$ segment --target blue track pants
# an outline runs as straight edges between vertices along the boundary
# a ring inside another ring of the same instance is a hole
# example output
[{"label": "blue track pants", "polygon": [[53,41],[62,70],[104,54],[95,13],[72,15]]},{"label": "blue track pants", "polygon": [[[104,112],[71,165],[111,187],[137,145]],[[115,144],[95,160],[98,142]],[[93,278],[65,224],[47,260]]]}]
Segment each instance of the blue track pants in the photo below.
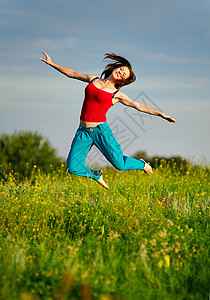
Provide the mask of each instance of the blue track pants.
[{"label": "blue track pants", "polygon": [[117,141],[113,134],[111,129],[106,122],[105,122],[95,127],[91,127],[85,128],[80,125],[78,129],[72,142],[71,148],[67,160],[67,172],[77,175],[91,178],[97,181],[100,177],[102,173],[101,170],[93,170],[85,166],[86,158],[92,146],[95,145],[103,154],[106,158],[116,169],[121,170],[143,170],[145,165],[144,161],[140,159],[135,159],[130,157],[124,156],[120,145]]}]

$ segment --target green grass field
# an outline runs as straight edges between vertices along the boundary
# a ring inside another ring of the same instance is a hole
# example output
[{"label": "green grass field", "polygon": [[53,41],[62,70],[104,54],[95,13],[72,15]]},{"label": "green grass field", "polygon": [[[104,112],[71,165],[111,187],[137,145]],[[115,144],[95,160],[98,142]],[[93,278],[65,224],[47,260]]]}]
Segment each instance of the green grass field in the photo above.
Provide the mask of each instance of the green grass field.
[{"label": "green grass field", "polygon": [[151,177],[140,171],[131,171],[121,172],[110,169],[104,169],[104,177],[111,189],[108,191],[92,180],[67,174],[63,165],[60,170],[48,175],[43,175],[35,167],[32,178],[19,183],[12,174],[0,184],[0,298],[5,300],[72,299],[126,300],[133,299],[208,299],[210,286],[209,265],[209,192],[210,172],[209,168],[188,166],[186,171],[177,170],[176,166],[170,168],[164,161]]}]

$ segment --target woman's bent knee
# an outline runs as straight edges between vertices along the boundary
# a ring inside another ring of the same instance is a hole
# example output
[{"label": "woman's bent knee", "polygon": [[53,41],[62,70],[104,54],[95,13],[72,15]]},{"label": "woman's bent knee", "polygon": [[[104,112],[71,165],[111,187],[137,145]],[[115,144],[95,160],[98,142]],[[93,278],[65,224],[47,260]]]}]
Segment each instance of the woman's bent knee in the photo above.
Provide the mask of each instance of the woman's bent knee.
[{"label": "woman's bent knee", "polygon": [[124,164],[120,163],[115,163],[117,162],[113,163],[113,165],[116,169],[120,171],[124,171],[125,169]]},{"label": "woman's bent knee", "polygon": [[78,169],[75,163],[71,161],[68,161],[67,159],[67,168],[66,169],[69,173],[77,175],[76,174],[78,173]]}]

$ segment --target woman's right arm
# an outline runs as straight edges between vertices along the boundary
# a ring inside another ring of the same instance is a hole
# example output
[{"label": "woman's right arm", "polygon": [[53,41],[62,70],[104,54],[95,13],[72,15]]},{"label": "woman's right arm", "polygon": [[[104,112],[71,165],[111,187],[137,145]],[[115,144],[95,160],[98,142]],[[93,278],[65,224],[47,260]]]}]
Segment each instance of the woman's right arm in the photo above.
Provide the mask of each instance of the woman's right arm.
[{"label": "woman's right arm", "polygon": [[39,59],[49,65],[58,71],[70,78],[77,79],[85,82],[89,82],[96,76],[89,74],[83,74],[75,71],[69,68],[63,67],[58,65],[54,63],[53,62],[49,55],[45,52],[41,52],[45,55],[45,59],[41,58]]},{"label": "woman's right arm", "polygon": [[176,123],[176,120],[173,118],[175,117],[169,116],[148,106],[144,104],[139,103],[131,99],[125,94],[119,91],[116,95],[115,98],[118,99],[119,102],[127,106],[132,107],[138,110],[139,111],[149,114],[162,117],[164,119],[170,122],[175,123]]}]

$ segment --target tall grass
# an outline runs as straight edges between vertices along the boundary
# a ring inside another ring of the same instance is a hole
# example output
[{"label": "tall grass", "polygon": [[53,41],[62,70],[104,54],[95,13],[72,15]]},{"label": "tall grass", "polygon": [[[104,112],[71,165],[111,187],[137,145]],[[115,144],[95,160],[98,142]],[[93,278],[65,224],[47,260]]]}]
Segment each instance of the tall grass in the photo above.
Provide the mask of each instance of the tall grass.
[{"label": "tall grass", "polygon": [[18,182],[12,173],[0,186],[0,299],[22,300],[55,299],[105,299],[208,299],[209,289],[209,188],[210,172],[208,168],[188,166],[184,172],[168,165],[163,161],[162,165],[154,171],[154,175],[150,177],[139,171],[131,171],[121,172],[110,169],[104,170],[104,177],[110,188],[109,192],[90,179],[76,177],[65,173],[63,164],[59,171],[46,175],[42,174],[34,168],[33,177],[23,182]]}]

